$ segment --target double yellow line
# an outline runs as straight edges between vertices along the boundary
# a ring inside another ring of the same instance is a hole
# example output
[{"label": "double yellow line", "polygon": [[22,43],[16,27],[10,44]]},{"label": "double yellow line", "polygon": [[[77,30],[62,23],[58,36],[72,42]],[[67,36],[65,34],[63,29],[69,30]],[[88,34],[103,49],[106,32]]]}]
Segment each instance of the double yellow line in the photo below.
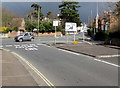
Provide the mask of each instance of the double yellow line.
[{"label": "double yellow line", "polygon": [[36,68],[30,63],[22,57],[16,53],[14,52],[10,52],[13,54],[17,56],[30,67],[33,71],[37,73],[38,76],[42,78],[45,83],[51,88],[56,88],[44,75]]},{"label": "double yellow line", "polygon": [[[41,78],[42,78],[43,81],[51,88],[56,88],[44,75],[35,67],[25,59],[21,56],[18,54],[14,52],[10,52],[13,54],[20,58],[23,62],[27,64],[36,74],[37,72],[37,75]],[[6,49],[1,48],[4,50],[9,52],[11,51]]]}]

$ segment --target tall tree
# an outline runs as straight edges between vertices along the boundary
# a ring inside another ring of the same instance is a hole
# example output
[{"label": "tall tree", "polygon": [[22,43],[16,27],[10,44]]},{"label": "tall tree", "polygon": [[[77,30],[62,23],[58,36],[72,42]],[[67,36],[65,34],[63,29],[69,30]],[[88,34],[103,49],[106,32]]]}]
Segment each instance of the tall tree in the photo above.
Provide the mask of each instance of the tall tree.
[{"label": "tall tree", "polygon": [[116,3],[116,6],[115,11],[117,16],[120,16],[120,1]]},{"label": "tall tree", "polygon": [[120,1],[116,3],[116,10],[115,8],[116,15],[118,19],[117,22],[118,20],[118,24],[117,28],[120,35]]},{"label": "tall tree", "polygon": [[[43,14],[41,10],[42,7],[39,5],[35,3],[32,4],[31,7],[34,8],[34,10],[31,15],[33,15],[33,17],[36,17],[37,18],[38,17],[38,13],[39,13],[39,16],[40,16],[40,20],[43,18],[44,15]],[[39,12],[38,12],[39,11]]]},{"label": "tall tree", "polygon": [[37,10],[38,16],[37,14],[38,18],[38,27],[37,27],[39,31],[39,23],[40,17],[41,19],[43,15],[41,11],[41,6],[37,4],[36,5],[35,3],[30,6],[32,7],[35,9],[35,13]]},{"label": "tall tree", "polygon": [[60,15],[59,17],[63,20],[63,27],[66,21],[67,22],[73,22],[77,23],[78,27],[79,25],[80,27],[81,23],[79,16],[78,11],[77,9],[81,6],[78,6],[79,2],[74,2],[62,1],[62,3],[63,4],[59,5]]},{"label": "tall tree", "polygon": [[52,20],[57,18],[57,14],[56,14],[53,12],[48,12],[47,15],[48,18]]}]

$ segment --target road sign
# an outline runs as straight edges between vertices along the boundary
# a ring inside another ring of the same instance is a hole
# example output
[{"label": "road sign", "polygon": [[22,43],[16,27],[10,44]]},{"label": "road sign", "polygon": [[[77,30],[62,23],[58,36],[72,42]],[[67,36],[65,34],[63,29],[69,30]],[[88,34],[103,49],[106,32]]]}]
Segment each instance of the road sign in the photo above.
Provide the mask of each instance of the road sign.
[{"label": "road sign", "polygon": [[75,23],[66,22],[65,25],[65,31],[77,31],[77,24]]},{"label": "road sign", "polygon": [[53,20],[53,26],[58,26],[58,20]]}]

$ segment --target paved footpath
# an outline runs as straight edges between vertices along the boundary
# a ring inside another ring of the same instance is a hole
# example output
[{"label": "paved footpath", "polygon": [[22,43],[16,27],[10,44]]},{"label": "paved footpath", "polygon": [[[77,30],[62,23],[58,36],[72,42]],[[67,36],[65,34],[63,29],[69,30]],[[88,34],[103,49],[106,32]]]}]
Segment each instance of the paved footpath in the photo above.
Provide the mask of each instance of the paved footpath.
[{"label": "paved footpath", "polygon": [[2,53],[2,86],[38,86],[38,85],[31,75],[18,59],[13,55],[9,52],[2,50],[0,50]]}]

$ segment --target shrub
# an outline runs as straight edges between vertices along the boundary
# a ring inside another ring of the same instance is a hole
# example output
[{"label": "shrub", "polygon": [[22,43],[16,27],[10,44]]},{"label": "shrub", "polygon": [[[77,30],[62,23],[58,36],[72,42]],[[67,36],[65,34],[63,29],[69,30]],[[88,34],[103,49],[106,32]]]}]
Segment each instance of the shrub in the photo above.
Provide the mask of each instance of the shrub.
[{"label": "shrub", "polygon": [[12,28],[9,28],[9,26],[6,30],[7,34],[9,32],[12,32]]},{"label": "shrub", "polygon": [[120,32],[118,31],[114,32],[110,32],[109,35],[110,38],[119,38],[120,40]]},{"label": "shrub", "polygon": [[95,36],[95,39],[98,40],[104,41],[107,37],[108,39],[108,33],[107,32],[101,31],[102,32],[97,32]]},{"label": "shrub", "polygon": [[88,36],[93,37],[94,35],[93,29],[91,29],[87,30],[87,32]]},{"label": "shrub", "polygon": [[13,30],[14,31],[18,31],[18,27],[14,27]]},{"label": "shrub", "polygon": [[64,36],[65,34],[65,29],[60,29],[60,31]]}]

